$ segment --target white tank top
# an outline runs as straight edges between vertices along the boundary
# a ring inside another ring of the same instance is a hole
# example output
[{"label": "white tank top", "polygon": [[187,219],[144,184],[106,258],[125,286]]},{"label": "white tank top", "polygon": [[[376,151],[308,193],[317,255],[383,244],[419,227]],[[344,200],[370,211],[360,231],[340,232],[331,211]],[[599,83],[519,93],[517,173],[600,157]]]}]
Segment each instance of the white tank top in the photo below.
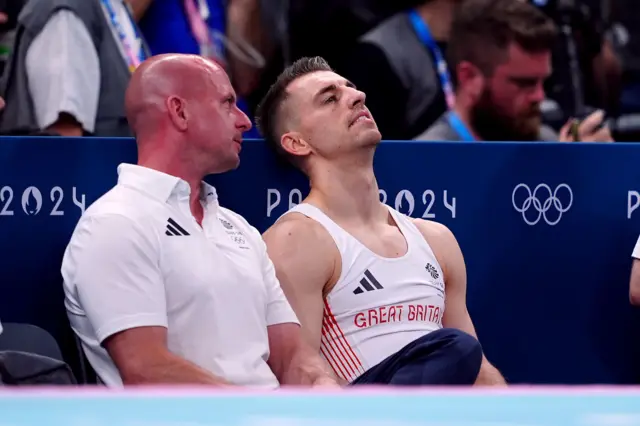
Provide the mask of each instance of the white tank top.
[{"label": "white tank top", "polygon": [[332,237],[340,253],[342,261],[342,271],[337,283],[324,300],[324,310],[321,343],[321,353],[338,376],[351,382],[363,373],[417,338],[441,328],[445,305],[445,288],[442,271],[431,248],[410,218],[389,207],[390,212],[407,242],[408,250],[404,256],[397,258],[384,258],[374,253],[333,221],[319,209],[309,204],[299,204],[286,213],[297,212],[320,222]]}]

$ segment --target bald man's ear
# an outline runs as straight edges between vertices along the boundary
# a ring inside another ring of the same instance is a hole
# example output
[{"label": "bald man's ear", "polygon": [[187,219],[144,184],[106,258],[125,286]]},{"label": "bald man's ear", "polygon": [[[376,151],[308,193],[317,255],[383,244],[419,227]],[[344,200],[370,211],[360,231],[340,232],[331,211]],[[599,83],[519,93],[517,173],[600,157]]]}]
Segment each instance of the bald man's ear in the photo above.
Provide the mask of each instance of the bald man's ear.
[{"label": "bald man's ear", "polygon": [[281,140],[281,144],[284,150],[290,154],[298,157],[302,157],[308,155],[312,152],[312,148],[302,137],[299,132],[289,132],[282,135]]},{"label": "bald man's ear", "polygon": [[180,97],[174,96],[169,96],[166,101],[166,105],[169,116],[173,124],[178,130],[183,132],[187,130],[188,126],[188,117],[186,105],[186,101]]}]

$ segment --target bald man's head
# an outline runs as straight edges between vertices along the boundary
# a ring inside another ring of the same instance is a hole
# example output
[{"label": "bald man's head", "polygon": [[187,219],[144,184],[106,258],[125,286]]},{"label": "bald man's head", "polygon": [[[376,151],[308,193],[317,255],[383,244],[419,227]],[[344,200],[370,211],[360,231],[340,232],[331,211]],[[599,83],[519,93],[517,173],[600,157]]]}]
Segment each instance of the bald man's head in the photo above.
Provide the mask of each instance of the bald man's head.
[{"label": "bald man's head", "polygon": [[[201,154],[220,155],[220,146],[228,146],[235,140],[241,140],[242,133],[250,128],[250,121],[235,105],[236,95],[225,71],[214,62],[196,55],[167,54],[152,57],[141,64],[133,74],[125,95],[125,108],[129,124],[137,138],[140,149],[161,139],[171,142],[173,149],[183,149]],[[178,154],[174,152],[166,155]]]},{"label": "bald man's head", "polygon": [[203,86],[212,85],[212,78],[215,73],[227,75],[218,65],[199,56],[193,55],[169,54],[155,56],[142,63],[133,74],[125,95],[125,107],[128,121],[135,134],[144,133],[144,127],[150,127],[159,124],[158,120],[166,119],[166,102],[172,96],[180,97],[188,100],[203,94]]}]

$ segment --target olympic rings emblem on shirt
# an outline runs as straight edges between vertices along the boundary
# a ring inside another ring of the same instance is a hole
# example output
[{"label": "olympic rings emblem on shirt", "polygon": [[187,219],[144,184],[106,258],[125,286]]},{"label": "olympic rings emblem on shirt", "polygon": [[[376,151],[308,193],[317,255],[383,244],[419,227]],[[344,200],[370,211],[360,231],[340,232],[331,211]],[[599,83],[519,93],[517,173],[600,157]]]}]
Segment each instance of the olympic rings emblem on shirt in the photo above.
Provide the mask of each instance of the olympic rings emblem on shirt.
[{"label": "olympic rings emblem on shirt", "polygon": [[[548,225],[553,226],[559,223],[563,215],[571,208],[573,201],[573,194],[571,188],[566,184],[559,184],[553,192],[547,184],[538,184],[533,191],[525,184],[521,183],[514,188],[512,195],[512,203],[515,210],[522,214],[523,219],[529,226],[535,226],[542,218]],[[519,206],[516,202],[516,194],[520,190],[526,192],[526,198]],[[564,192],[568,193],[568,201],[566,207],[558,196]],[[533,219],[527,216],[527,212],[532,209],[537,212],[537,216]],[[555,215],[551,215],[551,220],[547,214],[552,208],[557,212],[557,218],[553,219]]]}]

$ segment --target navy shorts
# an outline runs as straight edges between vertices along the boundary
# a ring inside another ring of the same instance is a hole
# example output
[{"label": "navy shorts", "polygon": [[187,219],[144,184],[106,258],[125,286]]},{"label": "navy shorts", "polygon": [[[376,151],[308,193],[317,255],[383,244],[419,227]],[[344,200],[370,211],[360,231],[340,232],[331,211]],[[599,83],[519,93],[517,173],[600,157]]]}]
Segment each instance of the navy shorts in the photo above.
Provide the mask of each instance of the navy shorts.
[{"label": "navy shorts", "polygon": [[480,344],[476,338],[460,330],[444,328],[427,334],[410,343],[378,364],[368,370],[352,382],[351,385],[375,384],[406,385],[410,386],[431,385],[473,385],[478,375],[483,356],[483,352]]}]

